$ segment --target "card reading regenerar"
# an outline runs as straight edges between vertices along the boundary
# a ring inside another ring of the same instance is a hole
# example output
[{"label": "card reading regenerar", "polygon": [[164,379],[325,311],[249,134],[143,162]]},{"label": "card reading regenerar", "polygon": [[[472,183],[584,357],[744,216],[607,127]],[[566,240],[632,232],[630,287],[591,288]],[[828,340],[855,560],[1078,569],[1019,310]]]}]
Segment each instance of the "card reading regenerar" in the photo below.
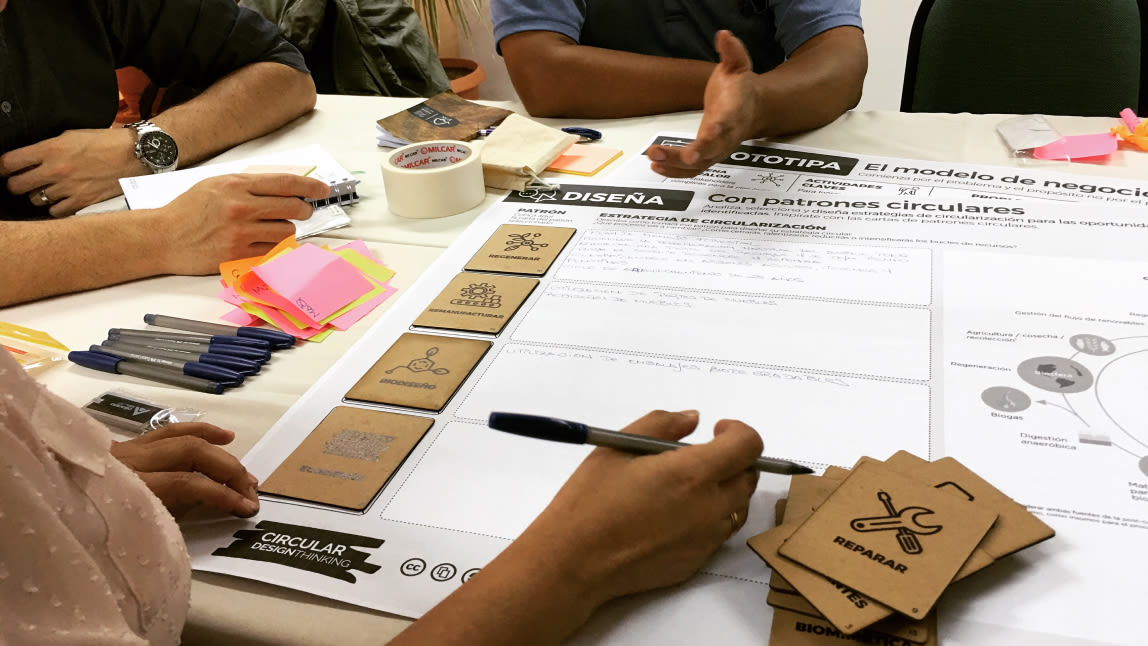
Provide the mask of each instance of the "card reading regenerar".
[{"label": "card reading regenerar", "polygon": [[504,273],[532,275],[544,275],[575,233],[575,228],[509,224],[500,226],[464,268],[473,271],[490,271]]}]

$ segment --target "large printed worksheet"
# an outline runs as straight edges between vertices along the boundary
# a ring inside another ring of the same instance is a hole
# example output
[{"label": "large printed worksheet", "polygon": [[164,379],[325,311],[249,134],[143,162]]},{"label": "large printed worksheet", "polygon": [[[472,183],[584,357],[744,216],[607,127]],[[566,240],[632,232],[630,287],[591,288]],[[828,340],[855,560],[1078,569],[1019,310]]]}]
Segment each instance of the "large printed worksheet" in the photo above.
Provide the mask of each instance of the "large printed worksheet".
[{"label": "large printed worksheet", "polygon": [[[611,175],[611,181],[626,184],[634,182],[681,185],[709,188],[736,188],[788,194],[849,195],[941,199],[1036,200],[1071,202],[1094,201],[1111,205],[1148,206],[1148,183],[1119,178],[1073,175],[1050,171],[1046,167],[1002,167],[946,161],[931,161],[842,152],[802,146],[762,141],[746,141],[728,157],[694,178],[670,179],[654,173],[645,155],[634,155]],[[648,144],[682,148],[693,141],[693,134],[664,132],[655,135]]]},{"label": "large printed worksheet", "polygon": [[[619,428],[652,409],[700,409],[702,423],[689,441],[705,442],[718,418],[738,418],[759,429],[768,455],[822,468],[906,450],[929,460],[952,455],[1053,526],[1058,536],[954,585],[942,603],[940,636],[945,644],[1141,644],[1142,581],[1148,580],[1148,397],[1148,227],[1143,210],[1082,203],[955,200],[880,194],[778,195],[738,186],[565,185],[558,192],[515,192],[480,217],[399,302],[286,413],[244,460],[264,485],[259,516],[184,526],[194,568],[256,579],[416,618],[486,564],[532,521],[590,449],[504,435],[484,425],[492,410],[565,417],[604,428]],[[682,586],[619,601],[598,613],[574,641],[587,644],[765,644],[773,612],[765,603],[770,571],[744,542],[773,525],[773,504],[787,490],[787,477],[763,474],[747,523],[697,576]]]}]

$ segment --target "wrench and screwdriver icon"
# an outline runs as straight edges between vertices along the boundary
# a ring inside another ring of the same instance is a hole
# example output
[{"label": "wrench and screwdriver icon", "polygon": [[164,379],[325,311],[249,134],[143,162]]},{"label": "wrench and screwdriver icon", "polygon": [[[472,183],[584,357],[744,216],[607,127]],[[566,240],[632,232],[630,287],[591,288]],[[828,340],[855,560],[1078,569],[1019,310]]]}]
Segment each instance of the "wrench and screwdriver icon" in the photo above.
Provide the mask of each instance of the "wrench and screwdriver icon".
[{"label": "wrench and screwdriver icon", "polygon": [[906,554],[921,554],[923,549],[917,536],[936,534],[943,528],[939,525],[923,525],[917,520],[921,516],[933,514],[932,510],[922,507],[912,506],[897,510],[893,504],[890,495],[884,491],[879,491],[877,495],[887,511],[888,516],[858,518],[851,521],[851,528],[859,532],[896,531],[898,544]]}]

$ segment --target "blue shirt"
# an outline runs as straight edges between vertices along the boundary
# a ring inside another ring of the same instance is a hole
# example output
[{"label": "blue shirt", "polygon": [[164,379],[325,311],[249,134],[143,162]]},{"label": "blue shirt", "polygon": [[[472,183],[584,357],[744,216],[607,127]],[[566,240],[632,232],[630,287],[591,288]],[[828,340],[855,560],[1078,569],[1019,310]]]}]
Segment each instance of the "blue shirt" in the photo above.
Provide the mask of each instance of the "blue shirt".
[{"label": "blue shirt", "polygon": [[716,62],[718,58],[713,46],[714,34],[721,29],[729,29],[745,43],[758,73],[774,68],[809,39],[829,29],[844,26],[861,27],[860,0],[649,0],[491,0],[491,13],[496,43],[506,36],[525,31],[548,31],[560,33],[583,45],[665,57],[684,58]]}]

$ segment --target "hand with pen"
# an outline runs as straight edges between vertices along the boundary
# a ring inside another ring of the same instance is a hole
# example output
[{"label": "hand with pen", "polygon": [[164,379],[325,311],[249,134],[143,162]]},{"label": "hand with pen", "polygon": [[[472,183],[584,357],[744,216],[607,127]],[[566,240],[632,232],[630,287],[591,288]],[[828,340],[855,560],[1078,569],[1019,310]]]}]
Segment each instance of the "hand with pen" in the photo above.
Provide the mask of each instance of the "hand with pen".
[{"label": "hand with pen", "polygon": [[130,440],[112,443],[111,454],[140,477],[174,517],[178,518],[193,509],[201,506],[248,518],[258,512],[259,504],[256,489],[257,481],[235,457],[220,447],[234,440],[234,433],[206,423],[188,422],[170,424]]},{"label": "hand with pen", "polygon": [[[719,547],[744,524],[758,477],[752,466],[762,451],[762,441],[755,431],[741,422],[725,420],[716,423],[714,441],[653,455],[637,455],[599,447],[587,457],[537,519],[491,563],[391,643],[395,646],[468,644],[530,644],[540,646],[564,642],[600,605],[622,596],[679,583],[693,575]],[[698,423],[697,411],[653,412],[630,424],[623,432],[676,441],[690,434]]]}]

